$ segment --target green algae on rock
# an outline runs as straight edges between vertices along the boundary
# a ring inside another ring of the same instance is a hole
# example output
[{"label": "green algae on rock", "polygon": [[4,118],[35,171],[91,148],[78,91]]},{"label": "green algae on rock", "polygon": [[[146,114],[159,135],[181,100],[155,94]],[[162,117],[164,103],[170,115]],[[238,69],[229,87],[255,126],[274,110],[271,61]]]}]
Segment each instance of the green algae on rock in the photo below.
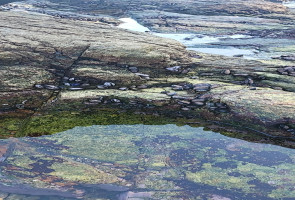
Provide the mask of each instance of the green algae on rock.
[{"label": "green algae on rock", "polygon": [[[16,182],[41,190],[50,188],[55,191],[67,190],[75,197],[86,199],[98,198],[115,199],[124,194],[128,191],[139,195],[148,195],[152,199],[174,198],[180,195],[187,198],[206,199],[216,195],[220,195],[230,199],[238,197],[242,199],[288,199],[294,195],[292,189],[295,183],[294,176],[294,150],[266,144],[251,143],[236,139],[228,138],[217,133],[187,126],[178,127],[174,125],[112,125],[104,126],[77,127],[71,130],[49,136],[44,136],[36,138],[25,138],[2,140],[0,146],[7,145],[10,149],[6,160],[2,161],[1,170],[2,180],[8,183],[12,192]],[[216,193],[211,191],[221,191]]]}]

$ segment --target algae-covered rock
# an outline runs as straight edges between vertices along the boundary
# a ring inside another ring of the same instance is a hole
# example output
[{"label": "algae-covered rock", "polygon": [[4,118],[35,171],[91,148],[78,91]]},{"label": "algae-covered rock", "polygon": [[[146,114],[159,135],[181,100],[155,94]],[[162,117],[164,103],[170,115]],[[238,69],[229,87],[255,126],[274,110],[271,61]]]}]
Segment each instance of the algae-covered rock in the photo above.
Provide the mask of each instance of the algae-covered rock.
[{"label": "algae-covered rock", "polygon": [[[63,12],[64,6],[71,4],[71,11],[78,11],[82,7],[92,13],[86,1],[72,1],[58,6],[54,3],[42,2],[43,7],[33,2],[25,2],[5,6],[10,11],[0,11],[0,21],[2,25],[0,37],[4,42],[0,44],[0,89],[3,93],[0,103],[1,114],[1,122],[12,121],[1,126],[1,136],[6,137],[13,134],[20,135],[37,135],[54,133],[80,125],[100,124],[97,120],[90,120],[86,117],[79,121],[77,117],[70,117],[68,121],[61,117],[65,127],[61,127],[57,116],[60,111],[70,112],[74,110],[78,113],[91,110],[99,112],[97,108],[116,106],[120,109],[143,113],[168,116],[172,118],[195,118],[236,124],[240,124],[240,118],[246,118],[245,124],[256,121],[254,128],[260,131],[270,131],[270,135],[281,135],[293,137],[294,111],[293,96],[295,80],[291,72],[286,75],[278,72],[279,68],[292,65],[292,61],[283,59],[284,55],[272,60],[236,58],[188,51],[184,45],[174,40],[159,37],[152,34],[125,30],[116,27],[121,21],[111,17],[71,14]],[[209,0],[205,2],[186,2],[185,7],[182,1],[166,3],[156,1],[136,2],[125,1],[108,3],[94,1],[93,4],[98,6],[96,11],[101,14],[110,14],[117,8],[116,15],[122,17],[122,12],[126,11],[153,29],[161,31],[175,31],[180,34],[191,31],[215,36],[217,46],[227,45],[254,48],[257,55],[261,51],[279,53],[292,51],[293,43],[287,40],[293,37],[291,25],[294,15],[283,5],[267,1],[230,1],[226,6],[220,1]],[[280,48],[274,48],[273,37],[281,44]],[[148,9],[152,11],[138,13],[142,9]],[[209,19],[216,12],[223,16],[215,16]],[[189,41],[196,39],[188,37],[183,40]],[[229,14],[237,16],[234,20]],[[279,17],[286,14],[284,20]],[[106,87],[104,83],[113,83]],[[275,30],[272,35],[269,30]],[[288,129],[281,129],[286,125]],[[57,9],[54,13],[51,9]]]},{"label": "algae-covered rock", "polygon": [[[242,199],[289,199],[294,195],[293,188],[295,183],[294,176],[294,154],[293,150],[272,145],[246,142],[238,139],[229,138],[216,133],[188,126],[164,125],[112,125],[110,126],[99,126],[79,127],[49,136],[44,136],[36,138],[25,138],[2,140],[0,146],[5,146],[7,150],[4,155],[6,159],[1,159],[1,181],[8,184],[0,187],[0,191],[8,193],[7,199],[14,197],[25,199],[46,197],[51,198],[55,197],[61,199],[74,198],[93,199],[97,198],[108,199],[115,199],[126,196],[142,198],[163,199],[173,199],[180,196],[190,199],[205,199],[213,196],[220,195],[230,199],[238,197]],[[25,193],[29,196],[20,196]]]}]

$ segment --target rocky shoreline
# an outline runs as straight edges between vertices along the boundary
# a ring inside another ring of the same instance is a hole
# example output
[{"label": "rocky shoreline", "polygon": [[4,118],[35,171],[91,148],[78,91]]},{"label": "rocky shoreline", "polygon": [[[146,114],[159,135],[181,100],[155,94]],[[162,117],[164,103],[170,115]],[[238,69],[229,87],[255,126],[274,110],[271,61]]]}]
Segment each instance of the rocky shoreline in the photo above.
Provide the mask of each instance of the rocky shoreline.
[{"label": "rocky shoreline", "polygon": [[[122,22],[115,18],[97,15],[94,19],[72,17],[52,16],[31,10],[26,11],[14,9],[0,11],[0,37],[2,42],[0,46],[0,95],[1,133],[2,137],[10,137],[12,133],[21,137],[24,127],[36,118],[53,112],[58,113],[64,111],[78,112],[112,106],[117,106],[123,110],[166,116],[172,119],[182,118],[217,122],[241,127],[246,126],[250,129],[276,137],[294,138],[295,130],[295,84],[293,55],[282,55],[276,59],[262,60],[253,60],[209,54],[187,50],[185,46],[174,40],[162,38],[146,33],[141,33],[120,29],[115,27]],[[236,13],[238,20],[230,27],[215,29],[224,34],[237,34],[243,30],[256,38],[293,38],[292,21],[294,14],[290,13],[286,7],[275,3],[268,3],[270,7],[264,6],[264,10],[260,9],[260,3],[254,5],[248,2],[247,12]],[[197,15],[190,10],[184,10],[174,5],[168,7],[175,10],[162,10],[158,12],[138,12],[137,0],[131,8],[126,9],[130,14],[153,30],[168,32],[172,30],[210,33],[213,29],[193,22],[202,14],[210,16],[213,14],[198,4],[193,5],[203,11]],[[224,11],[223,26],[230,22],[226,22],[228,13],[232,14],[228,6]],[[276,35],[265,34],[271,30],[275,27]],[[280,51],[282,52],[294,47],[286,45]],[[265,29],[256,30],[261,21]],[[115,4],[108,4],[109,9],[117,9]],[[35,135],[50,134],[53,132],[39,132]],[[220,22],[212,22],[213,17],[210,23],[220,26]],[[277,18],[283,14],[286,16],[283,20]],[[233,1],[233,5],[240,5],[239,1]],[[204,23],[209,19],[203,16]],[[248,22],[241,26],[242,20]],[[238,11],[235,6],[230,9]],[[238,43],[246,40],[238,39]],[[184,20],[191,24],[184,24]],[[152,1],[146,3],[153,5]]]},{"label": "rocky shoreline", "polygon": [[295,195],[295,159],[294,155],[295,141],[295,47],[294,10],[285,6],[281,0],[264,1],[260,0],[213,0],[199,1],[170,0],[166,1],[152,0],[110,0],[106,1],[94,0],[29,0],[0,6],[0,200],[31,200],[116,199],[120,200],[135,199],[195,199],[226,200],[243,199],[258,200],[293,199]]}]

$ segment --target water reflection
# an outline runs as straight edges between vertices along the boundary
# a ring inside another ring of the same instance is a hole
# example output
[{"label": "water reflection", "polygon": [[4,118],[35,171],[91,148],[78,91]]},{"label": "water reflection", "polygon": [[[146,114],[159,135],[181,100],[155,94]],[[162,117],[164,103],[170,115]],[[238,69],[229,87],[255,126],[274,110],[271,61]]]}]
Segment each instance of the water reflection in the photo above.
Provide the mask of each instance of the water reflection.
[{"label": "water reflection", "polygon": [[290,199],[295,196],[295,183],[294,150],[267,144],[258,144],[227,137],[220,134],[189,126],[163,125],[111,125],[103,126],[78,127],[55,135],[35,138],[25,138],[2,140],[0,143],[2,160],[1,165],[1,181],[0,194],[6,199],[119,199],[249,199]]}]

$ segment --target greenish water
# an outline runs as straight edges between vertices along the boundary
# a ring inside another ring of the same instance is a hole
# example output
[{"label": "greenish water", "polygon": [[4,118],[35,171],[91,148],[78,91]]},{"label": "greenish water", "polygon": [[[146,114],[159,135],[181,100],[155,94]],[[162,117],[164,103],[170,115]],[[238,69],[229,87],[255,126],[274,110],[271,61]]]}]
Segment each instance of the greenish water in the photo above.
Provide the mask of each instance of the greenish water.
[{"label": "greenish water", "polygon": [[86,127],[77,127],[57,134],[35,138],[26,138],[0,140],[1,169],[0,194],[5,199],[94,199],[214,199],[226,200],[231,199],[294,199],[295,193],[295,150],[268,144],[253,143],[224,136],[218,133],[188,126],[164,125],[97,125]]}]

